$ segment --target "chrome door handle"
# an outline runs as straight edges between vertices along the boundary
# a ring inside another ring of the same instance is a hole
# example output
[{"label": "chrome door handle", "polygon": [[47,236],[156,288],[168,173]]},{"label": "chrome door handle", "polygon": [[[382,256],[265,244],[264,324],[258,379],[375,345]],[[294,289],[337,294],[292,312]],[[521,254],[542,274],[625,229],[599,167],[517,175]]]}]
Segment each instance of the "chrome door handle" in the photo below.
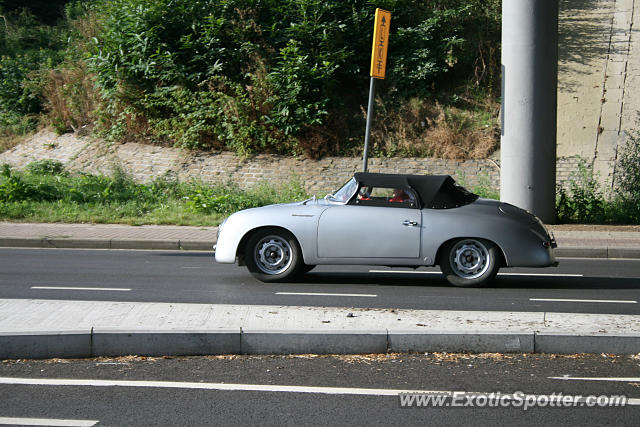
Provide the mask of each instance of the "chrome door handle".
[{"label": "chrome door handle", "polygon": [[405,226],[416,226],[419,224],[415,221],[406,220],[401,223]]}]

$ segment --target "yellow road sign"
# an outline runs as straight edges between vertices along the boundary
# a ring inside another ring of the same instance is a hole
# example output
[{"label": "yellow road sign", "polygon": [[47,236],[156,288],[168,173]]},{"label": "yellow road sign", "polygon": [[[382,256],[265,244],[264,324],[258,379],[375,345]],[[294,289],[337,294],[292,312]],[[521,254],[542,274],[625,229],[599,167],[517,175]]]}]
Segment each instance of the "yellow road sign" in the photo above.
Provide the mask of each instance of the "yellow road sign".
[{"label": "yellow road sign", "polygon": [[379,79],[384,79],[385,77],[388,44],[391,13],[377,7],[375,15],[375,23],[373,40],[370,72],[370,76]]}]

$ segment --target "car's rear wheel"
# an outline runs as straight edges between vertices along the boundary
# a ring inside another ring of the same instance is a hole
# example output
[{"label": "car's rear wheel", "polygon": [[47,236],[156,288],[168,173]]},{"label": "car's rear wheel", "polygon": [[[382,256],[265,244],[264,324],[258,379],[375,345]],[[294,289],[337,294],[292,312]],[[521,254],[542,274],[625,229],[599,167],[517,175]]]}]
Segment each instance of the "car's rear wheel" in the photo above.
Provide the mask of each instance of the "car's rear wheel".
[{"label": "car's rear wheel", "polygon": [[463,287],[477,287],[485,285],[493,279],[497,273],[500,267],[499,258],[499,249],[495,244],[489,241],[482,239],[466,238],[468,239],[460,239],[447,243],[441,252],[439,261],[440,267],[448,282],[454,286]]},{"label": "car's rear wheel", "polygon": [[304,265],[302,261],[301,251],[297,241],[293,235],[285,230],[272,228],[266,228],[257,231],[249,237],[245,249],[245,261],[248,269],[253,276],[264,282],[286,281],[301,273],[302,266]]}]

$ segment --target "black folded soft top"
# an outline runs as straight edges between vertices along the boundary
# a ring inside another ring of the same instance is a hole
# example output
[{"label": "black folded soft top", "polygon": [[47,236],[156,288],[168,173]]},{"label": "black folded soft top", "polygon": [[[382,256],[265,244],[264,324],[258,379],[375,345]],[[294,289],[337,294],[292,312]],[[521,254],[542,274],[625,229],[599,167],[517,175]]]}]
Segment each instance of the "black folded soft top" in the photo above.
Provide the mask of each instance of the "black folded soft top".
[{"label": "black folded soft top", "polygon": [[457,185],[454,179],[449,175],[420,175],[398,174],[388,174],[360,172],[353,176],[361,186],[384,187],[389,188],[412,189],[418,194],[423,208],[440,209],[446,209],[459,207],[470,203],[476,200],[478,196],[470,192],[463,187]]}]

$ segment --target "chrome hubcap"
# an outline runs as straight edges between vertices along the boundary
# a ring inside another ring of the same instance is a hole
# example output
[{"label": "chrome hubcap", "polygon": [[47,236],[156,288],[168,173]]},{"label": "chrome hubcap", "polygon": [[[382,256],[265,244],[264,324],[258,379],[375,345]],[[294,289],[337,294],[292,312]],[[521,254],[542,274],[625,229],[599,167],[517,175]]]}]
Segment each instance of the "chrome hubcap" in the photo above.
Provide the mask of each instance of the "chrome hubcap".
[{"label": "chrome hubcap", "polygon": [[480,242],[476,240],[466,240],[458,243],[451,252],[451,265],[458,276],[468,279],[473,279],[479,277],[486,272],[489,266],[489,253],[486,247]]},{"label": "chrome hubcap", "polygon": [[288,242],[279,236],[271,235],[273,236],[267,236],[262,239],[256,244],[254,256],[257,266],[263,273],[273,275],[279,274],[285,271],[291,265],[291,248]]}]

